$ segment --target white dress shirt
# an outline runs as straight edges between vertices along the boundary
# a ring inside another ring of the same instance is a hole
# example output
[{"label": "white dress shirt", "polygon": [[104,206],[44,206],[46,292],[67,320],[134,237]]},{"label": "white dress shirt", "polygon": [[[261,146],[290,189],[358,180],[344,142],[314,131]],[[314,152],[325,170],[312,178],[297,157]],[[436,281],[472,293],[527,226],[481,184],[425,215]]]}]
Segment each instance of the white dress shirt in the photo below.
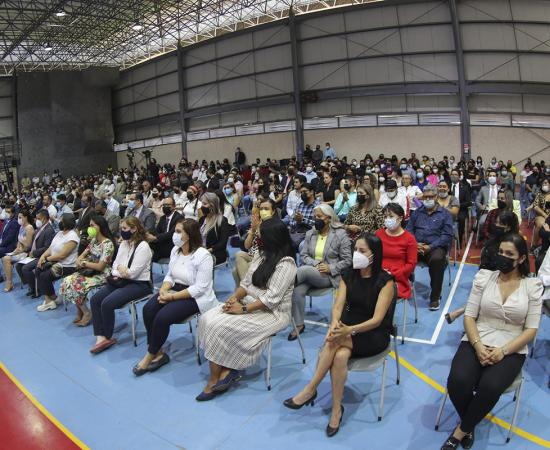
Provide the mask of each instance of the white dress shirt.
[{"label": "white dress shirt", "polygon": [[120,264],[128,269],[129,275],[129,279],[137,281],[151,281],[151,268],[152,252],[148,243],[144,241],[140,242],[134,254],[131,266],[128,267],[129,262],[134,248],[134,244],[129,245],[129,241],[123,240],[119,247],[117,255],[113,265],[112,276],[121,277],[120,273],[117,269]]}]

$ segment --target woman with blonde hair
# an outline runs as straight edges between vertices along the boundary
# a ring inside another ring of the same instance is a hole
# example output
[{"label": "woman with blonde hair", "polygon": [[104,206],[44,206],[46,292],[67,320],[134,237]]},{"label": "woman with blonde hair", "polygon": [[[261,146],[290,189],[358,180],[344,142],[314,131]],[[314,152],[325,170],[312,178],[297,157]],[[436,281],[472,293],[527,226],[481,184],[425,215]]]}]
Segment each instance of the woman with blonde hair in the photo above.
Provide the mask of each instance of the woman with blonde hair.
[{"label": "woman with blonde hair", "polygon": [[381,208],[378,204],[374,195],[374,191],[372,185],[364,184],[357,188],[357,203],[350,211],[344,223],[345,227],[351,238],[355,240],[359,234],[364,233],[374,234],[378,230],[384,226],[384,215]]},{"label": "woman with blonde hair", "polygon": [[[300,253],[300,259],[302,264],[297,270],[296,282],[292,298],[292,314],[296,323],[297,329],[300,334],[305,330],[304,320],[305,304],[306,295],[310,289],[321,288],[338,288],[341,273],[352,265],[351,242],[343,226],[330,205],[321,204],[314,208],[315,227],[307,232]],[[294,331],[288,336],[288,340],[295,340],[297,337]]]},{"label": "woman with blonde hair", "polygon": [[203,244],[207,249],[215,258],[217,264],[225,262],[228,256],[226,247],[229,236],[229,225],[221,210],[219,197],[215,193],[207,192],[202,195],[201,200],[202,204],[201,209],[201,216],[199,220],[200,232],[203,240]]}]

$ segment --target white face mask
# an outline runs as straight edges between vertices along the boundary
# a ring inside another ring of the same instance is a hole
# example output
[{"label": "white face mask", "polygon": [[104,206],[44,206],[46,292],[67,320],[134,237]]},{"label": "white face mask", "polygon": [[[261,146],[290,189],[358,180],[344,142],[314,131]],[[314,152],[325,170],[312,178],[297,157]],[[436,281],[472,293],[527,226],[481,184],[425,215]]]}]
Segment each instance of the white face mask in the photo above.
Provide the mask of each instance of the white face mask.
[{"label": "white face mask", "polygon": [[36,220],[35,224],[37,229],[41,228],[43,225],[42,221],[38,219],[39,220]]},{"label": "white face mask", "polygon": [[550,186],[548,185],[543,185],[541,189],[542,189],[542,191],[546,193],[550,191]]},{"label": "white face mask", "polygon": [[181,233],[174,232],[172,236],[172,240],[175,247],[180,248],[184,245],[186,241],[183,241],[181,234]]},{"label": "white face mask", "polygon": [[0,220],[5,220],[9,219],[9,217],[5,211],[2,211],[2,213],[0,213]]},{"label": "white face mask", "polygon": [[397,191],[388,191],[387,194],[390,199],[394,199],[396,197],[397,193]]},{"label": "white face mask", "polygon": [[497,177],[492,176],[488,178],[488,180],[489,184],[493,185],[496,184],[497,179],[495,178]]},{"label": "white face mask", "polygon": [[368,267],[371,263],[371,259],[365,255],[357,251],[354,251],[353,256],[353,268],[356,269],[363,269]]},{"label": "white face mask", "polygon": [[398,220],[393,217],[387,217],[384,222],[386,229],[392,231],[396,230],[399,226]]},{"label": "white face mask", "polygon": [[18,224],[21,226],[23,226],[23,220],[22,219],[18,219]]}]

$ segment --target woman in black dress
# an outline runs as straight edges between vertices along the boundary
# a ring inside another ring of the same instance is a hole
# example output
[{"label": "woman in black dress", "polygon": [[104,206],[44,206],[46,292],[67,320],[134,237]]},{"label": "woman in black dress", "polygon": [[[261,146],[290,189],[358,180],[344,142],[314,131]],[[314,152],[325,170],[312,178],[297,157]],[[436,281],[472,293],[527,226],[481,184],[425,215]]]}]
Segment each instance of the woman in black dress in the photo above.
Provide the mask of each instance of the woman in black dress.
[{"label": "woman in black dress", "polygon": [[353,268],[343,274],[339,287],[337,297],[332,310],[332,322],[319,356],[317,367],[314,376],[301,392],[285,401],[284,405],[291,409],[297,409],[309,404],[313,406],[317,393],[317,388],[330,369],[332,383],[332,413],[325,432],[329,438],[338,432],[344,410],[341,404],[347,375],[348,360],[352,357],[367,357],[380,353],[389,345],[394,309],[392,302],[395,292],[393,277],[382,269],[382,242],[377,236],[370,234],[361,234],[356,242],[353,257]]}]

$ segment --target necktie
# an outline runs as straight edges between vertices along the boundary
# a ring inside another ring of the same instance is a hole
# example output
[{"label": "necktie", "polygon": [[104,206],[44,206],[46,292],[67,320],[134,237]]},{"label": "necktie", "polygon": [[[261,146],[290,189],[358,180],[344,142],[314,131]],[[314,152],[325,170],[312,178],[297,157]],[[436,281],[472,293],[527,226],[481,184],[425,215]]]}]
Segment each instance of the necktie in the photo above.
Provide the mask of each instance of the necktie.
[{"label": "necktie", "polygon": [[453,194],[453,195],[456,199],[457,195],[457,185],[455,184],[453,184],[453,190],[452,188]]}]

